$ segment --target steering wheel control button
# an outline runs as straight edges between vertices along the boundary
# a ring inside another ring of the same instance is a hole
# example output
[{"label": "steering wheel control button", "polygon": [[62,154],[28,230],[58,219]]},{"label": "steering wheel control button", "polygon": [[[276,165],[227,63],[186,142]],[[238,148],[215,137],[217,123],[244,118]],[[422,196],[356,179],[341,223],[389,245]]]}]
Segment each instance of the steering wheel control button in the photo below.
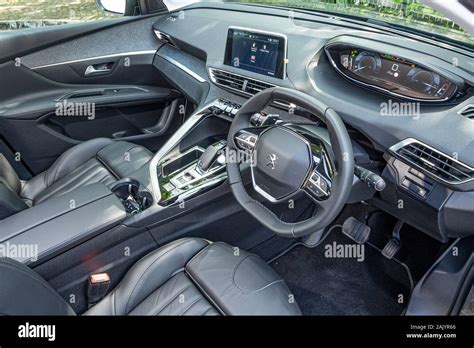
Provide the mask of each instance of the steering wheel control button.
[{"label": "steering wheel control button", "polygon": [[323,176],[316,172],[313,172],[313,173],[307,182],[306,187],[316,198],[321,199],[325,198],[329,196],[329,185],[327,181]]},{"label": "steering wheel control button", "polygon": [[244,133],[242,133],[237,136],[236,140],[237,144],[241,149],[246,150],[253,150],[257,141],[257,136],[250,134]]},{"label": "steering wheel control button", "polygon": [[308,182],[307,188],[311,191],[312,194],[318,198],[324,198],[326,195],[326,193],[324,192],[311,182]]},{"label": "steering wheel control button", "polygon": [[325,193],[327,194],[328,190],[328,185],[326,181],[322,176],[317,173],[313,173],[310,180],[314,185]]},{"label": "steering wheel control button", "polygon": [[307,141],[298,134],[286,128],[279,126],[274,126],[262,132],[257,142],[255,150],[255,166],[251,167],[253,184],[256,191],[271,201],[276,202],[286,198],[297,192],[303,185],[305,179],[312,164],[312,160],[310,147]]}]

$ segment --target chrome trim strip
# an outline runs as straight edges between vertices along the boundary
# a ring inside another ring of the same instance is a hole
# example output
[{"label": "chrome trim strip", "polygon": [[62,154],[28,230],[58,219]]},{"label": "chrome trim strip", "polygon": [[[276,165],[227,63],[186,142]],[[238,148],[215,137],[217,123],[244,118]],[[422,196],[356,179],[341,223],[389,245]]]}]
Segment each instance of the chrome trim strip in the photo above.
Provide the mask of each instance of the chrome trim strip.
[{"label": "chrome trim strip", "polygon": [[470,108],[473,108],[473,113],[474,111],[474,104],[468,104],[457,112],[459,115],[467,118],[467,116],[463,115],[464,112]]},{"label": "chrome trim strip", "polygon": [[434,174],[422,167],[416,163],[398,154],[397,150],[398,151],[404,147],[409,145],[415,143],[419,144],[447,158],[462,167],[463,167],[472,172],[474,172],[474,168],[450,156],[414,138],[408,138],[404,140],[397,143],[389,148],[393,155],[394,155],[401,160],[406,161],[415,166],[419,169],[428,175],[444,183],[451,185],[460,185],[470,181],[474,180],[474,178],[462,180],[458,182],[450,181],[444,179],[435,174]]},{"label": "chrome trim strip", "polygon": [[150,163],[150,176],[153,194],[156,202],[159,203],[161,199],[161,193],[159,185],[157,168],[160,161],[179,144],[184,137],[201,121],[207,117],[212,116],[208,111],[210,107],[218,105],[217,99],[202,108],[190,116],[172,136],[168,140],[153,157]]},{"label": "chrome trim strip", "polygon": [[206,82],[207,80],[203,78],[199,75],[190,69],[179,62],[168,56],[160,54],[158,54],[158,56],[166,60],[170,63],[174,65],[192,77],[199,82],[202,83]]},{"label": "chrome trim strip", "polygon": [[171,206],[179,204],[184,201],[184,200],[209,187],[211,187],[220,183],[224,181],[227,177],[227,173],[224,171],[222,174],[218,175],[213,179],[211,179],[203,184],[192,189],[181,194],[177,197],[176,201],[169,205]]},{"label": "chrome trim strip", "polygon": [[113,54],[100,56],[80,59],[62,62],[44,65],[30,68],[32,70],[40,69],[50,67],[75,63],[88,61],[93,60],[111,58],[126,56],[145,55],[151,54],[155,54],[157,50],[147,50],[143,51],[135,51]]},{"label": "chrome trim strip", "polygon": [[[459,86],[448,78],[441,74],[437,72],[436,73],[445,78],[453,84],[455,88],[451,95],[443,99],[425,99],[415,98],[396,93],[375,85],[370,84],[356,79],[348,75],[341,70],[337,65],[330,54],[328,50],[331,46],[342,45],[341,43],[333,43],[325,46],[324,49],[329,60],[334,69],[345,78],[356,84],[364,86],[398,98],[426,103],[438,103],[447,101],[453,98],[459,90]],[[429,71],[433,71],[432,69],[424,66],[424,65],[410,59],[404,57],[400,57],[412,62],[429,70]],[[352,46],[350,47],[355,47],[369,51],[373,51],[373,50],[357,46]],[[350,46],[349,43],[345,45]],[[374,51],[378,53],[380,52]]]}]

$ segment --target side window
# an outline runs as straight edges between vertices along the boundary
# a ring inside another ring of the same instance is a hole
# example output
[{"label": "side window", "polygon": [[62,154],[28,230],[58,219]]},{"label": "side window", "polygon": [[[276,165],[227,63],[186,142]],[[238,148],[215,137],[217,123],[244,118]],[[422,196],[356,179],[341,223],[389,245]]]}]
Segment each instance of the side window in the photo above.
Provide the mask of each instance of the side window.
[{"label": "side window", "polygon": [[123,16],[126,0],[23,0],[0,0],[0,31],[15,30],[25,28],[31,28],[89,21],[93,21]]}]

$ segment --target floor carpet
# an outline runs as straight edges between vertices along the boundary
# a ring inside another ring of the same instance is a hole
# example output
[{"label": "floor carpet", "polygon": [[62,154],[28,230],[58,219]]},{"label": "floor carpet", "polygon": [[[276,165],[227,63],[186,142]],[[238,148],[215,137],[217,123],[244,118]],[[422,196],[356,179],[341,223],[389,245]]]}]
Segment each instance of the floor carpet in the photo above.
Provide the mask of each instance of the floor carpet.
[{"label": "floor carpet", "polygon": [[395,261],[386,259],[380,252],[368,245],[364,245],[364,260],[360,262],[356,257],[342,257],[329,257],[329,251],[348,249],[343,245],[351,245],[355,243],[342,233],[340,229],[336,229],[316,248],[310,249],[299,244],[270,264],[276,271],[286,281],[301,309],[304,315],[400,315],[404,310],[409,299],[410,285],[407,272],[404,267]]}]

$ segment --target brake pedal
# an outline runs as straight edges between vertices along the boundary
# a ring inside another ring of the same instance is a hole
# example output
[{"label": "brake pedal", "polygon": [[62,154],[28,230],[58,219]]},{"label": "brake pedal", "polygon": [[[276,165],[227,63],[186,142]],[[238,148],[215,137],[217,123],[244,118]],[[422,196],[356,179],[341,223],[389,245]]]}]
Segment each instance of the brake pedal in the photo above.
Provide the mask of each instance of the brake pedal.
[{"label": "brake pedal", "polygon": [[385,246],[382,251],[382,255],[388,259],[392,259],[398,251],[400,248],[400,241],[395,238],[391,238]]},{"label": "brake pedal", "polygon": [[364,244],[368,239],[370,235],[371,229],[370,227],[354,218],[355,217],[348,217],[344,222],[342,228],[343,233],[354,241],[359,244]]}]

